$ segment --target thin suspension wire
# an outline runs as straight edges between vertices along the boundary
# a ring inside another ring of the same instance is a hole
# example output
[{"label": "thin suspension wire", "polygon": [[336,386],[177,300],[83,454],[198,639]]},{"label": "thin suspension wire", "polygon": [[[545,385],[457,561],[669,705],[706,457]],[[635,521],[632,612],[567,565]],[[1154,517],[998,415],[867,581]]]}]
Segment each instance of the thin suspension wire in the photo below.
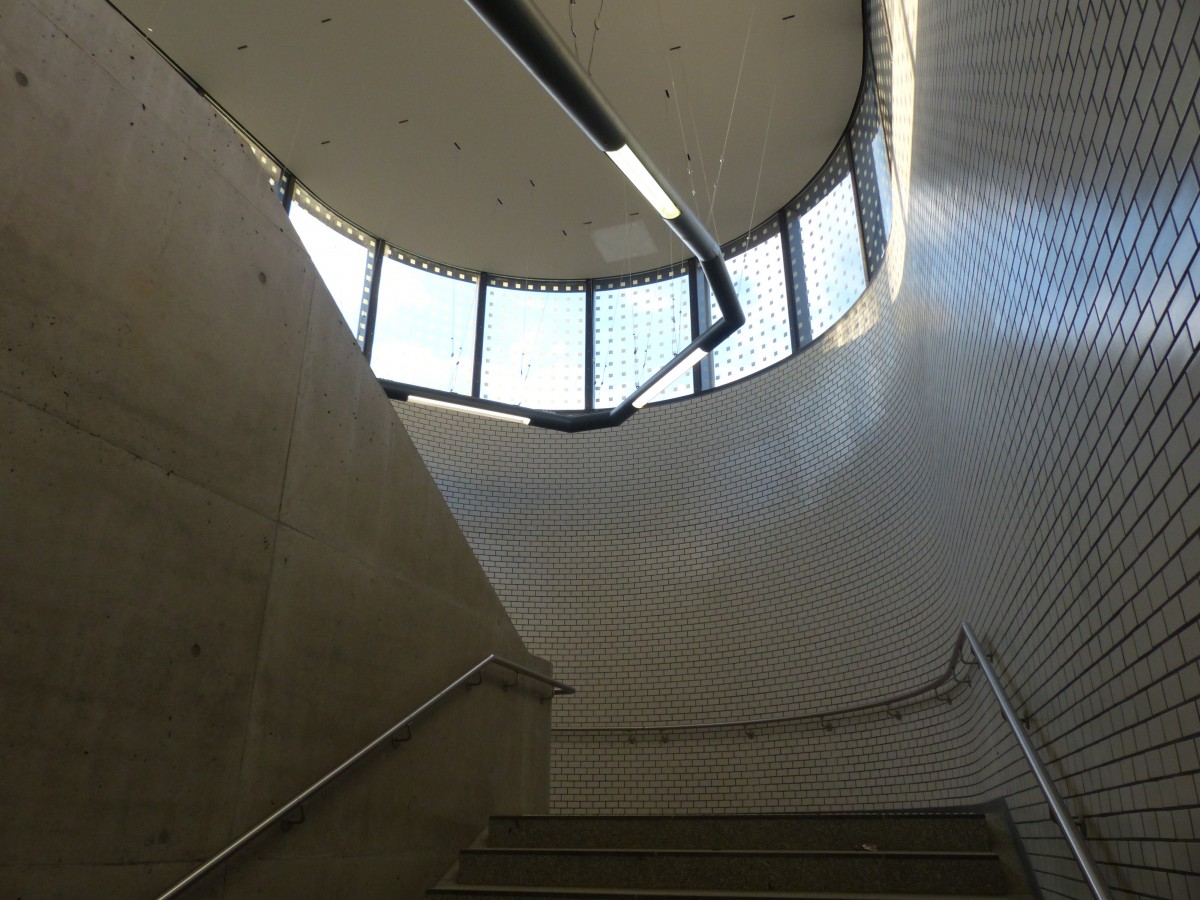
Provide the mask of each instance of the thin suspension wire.
[{"label": "thin suspension wire", "polygon": [[295,158],[293,154],[294,148],[298,134],[300,128],[306,118],[316,72],[315,66],[309,77],[302,102],[300,113],[296,118],[288,146],[286,158],[290,160]]},{"label": "thin suspension wire", "polygon": [[[669,147],[670,141],[670,94],[668,90],[664,90],[663,147]],[[668,259],[675,259],[675,236],[673,230],[668,227],[663,228],[667,236],[668,248]],[[672,157],[668,154],[665,161],[665,175],[668,183],[672,183]]]},{"label": "thin suspension wire", "polygon": [[[534,240],[533,233],[533,227],[530,227],[527,242],[526,240],[524,273],[526,282],[530,281],[532,265],[531,259]],[[529,178],[528,212],[531,225],[537,221],[535,205],[535,183]]]},{"label": "thin suspension wire", "polygon": [[[316,75],[316,67],[312,67],[304,93],[300,113],[296,118],[287,150],[286,159],[294,159],[293,152],[300,128],[306,118],[313,89],[314,80]],[[309,58],[317,57],[317,49],[316,44],[320,39],[316,42],[308,41],[310,48]]]},{"label": "thin suspension wire", "polygon": [[452,292],[447,291],[448,299],[451,311],[450,340],[452,365],[450,386],[449,391],[454,392],[461,369],[463,345],[458,332],[458,305]]},{"label": "thin suspension wire", "polygon": [[[756,221],[756,211],[763,171],[777,87],[777,82],[772,91],[771,101],[769,107],[766,130],[764,134],[762,151],[760,157],[760,164],[757,177],[755,190],[749,216],[749,221],[746,229],[747,245],[751,244],[751,231]],[[748,267],[739,255],[734,263],[740,263],[736,284],[736,290],[740,296],[748,275]],[[749,252],[748,248],[743,253]]]},{"label": "thin suspension wire", "polygon": [[[769,107],[767,123],[764,133],[759,169],[757,174],[755,190],[749,215],[749,219],[746,230],[747,244],[749,244],[751,230],[757,220],[756,211],[764,168],[765,158],[768,142],[779,81],[779,76],[781,52],[781,44],[777,44],[777,49],[774,68],[775,75]],[[746,280],[748,266],[743,263],[740,267],[736,288],[740,296]]]},{"label": "thin suspension wire", "polygon": [[591,76],[592,63],[596,42],[597,36],[600,30],[599,21],[604,9],[605,0],[601,0],[599,9],[593,21],[593,33],[591,47],[589,53],[587,68],[587,74]]},{"label": "thin suspension wire", "polygon": [[624,271],[627,277],[632,271],[632,261],[631,233],[632,225],[630,219],[628,191],[628,179],[621,179],[623,199],[625,231],[625,249],[626,263]]},{"label": "thin suspension wire", "polygon": [[680,51],[681,70],[686,92],[693,137],[700,161],[702,178],[705,189],[705,199],[710,201],[709,217],[711,218],[712,205],[715,203],[714,188],[708,179],[706,166],[702,146],[697,127],[693,100],[687,76],[687,69],[683,47]]},{"label": "thin suspension wire", "polygon": [[[540,361],[538,351],[541,346],[541,338],[548,306],[551,301],[551,295],[543,293],[541,307],[532,342],[523,339],[528,335],[528,303],[523,303],[523,337],[520,370],[521,374],[522,394],[534,369]],[[531,266],[529,252],[530,243],[527,247],[525,279],[526,289],[531,296],[538,296],[533,290],[530,281]],[[529,207],[531,214],[534,207],[535,183],[529,178]],[[530,351],[526,358],[526,347]]]},{"label": "thin suspension wire", "polygon": [[756,7],[752,6],[747,28],[739,70],[725,136],[716,177],[713,184],[712,197],[709,210],[708,220],[715,233],[716,229],[714,211],[729,138],[740,92],[740,88]]},{"label": "thin suspension wire", "polygon": [[768,112],[768,117],[764,135],[759,167],[756,182],[755,190],[750,211],[749,220],[746,231],[748,236],[757,220],[756,212],[763,173],[767,148],[778,84],[777,79],[772,91]]},{"label": "thin suspension wire", "polygon": [[[686,167],[692,199],[693,208],[697,207],[697,194],[694,175],[694,171],[688,149],[686,130],[683,122],[682,111],[679,101],[679,94],[675,80],[674,67],[671,61],[671,50],[667,51],[667,62],[672,94],[679,126],[682,146],[685,153]],[[666,45],[665,25],[662,17],[661,2],[657,6],[660,29],[660,35],[663,45]]]},{"label": "thin suspension wire", "polygon": [[[641,373],[645,370],[649,349],[648,343],[650,339],[649,332],[646,333],[647,346],[645,351],[641,351],[639,345],[639,318],[636,307],[631,312],[633,326],[631,340],[633,351],[632,369],[635,386],[641,384]],[[623,278],[627,283],[627,291],[623,291],[622,295],[627,297],[628,291],[637,291],[628,283],[632,268],[632,224],[629,213],[628,181],[622,178],[622,187],[625,216],[625,228],[626,262]]]},{"label": "thin suspension wire", "polygon": [[568,0],[569,25],[571,34],[573,39],[575,57],[578,62],[579,56],[578,40],[573,15],[576,0]]},{"label": "thin suspension wire", "polygon": [[[458,322],[458,305],[451,294],[450,298],[451,316],[451,328],[450,332],[451,358],[454,362],[451,377],[450,391],[454,392],[461,370],[463,358],[463,340],[459,337]],[[456,145],[456,152],[452,155],[454,176],[453,182],[458,188],[458,202],[461,209],[463,205],[464,189],[460,173],[461,148]]]}]

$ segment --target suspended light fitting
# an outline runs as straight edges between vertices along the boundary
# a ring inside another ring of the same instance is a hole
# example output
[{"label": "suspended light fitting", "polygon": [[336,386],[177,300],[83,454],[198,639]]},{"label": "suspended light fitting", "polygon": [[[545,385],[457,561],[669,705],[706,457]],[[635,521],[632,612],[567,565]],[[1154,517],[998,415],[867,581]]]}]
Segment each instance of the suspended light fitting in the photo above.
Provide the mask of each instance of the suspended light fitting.
[{"label": "suspended light fitting", "polygon": [[431,398],[430,390],[414,385],[391,383],[388,394],[401,399],[558,430],[572,432],[620,425],[726,339],[746,321],[718,243],[638,145],[619,116],[531,0],[465,0],[478,15],[560,105],[600,150],[607,154],[695,256],[722,316],[675,355],[644,387],[635,391],[612,409],[570,415],[548,410],[529,410],[528,415],[501,412],[492,408]]},{"label": "suspended light fitting", "polygon": [[524,425],[529,425],[531,421],[529,417],[512,414],[490,409],[445,401],[417,395],[409,395],[408,401],[422,405],[426,405],[489,418],[512,422]]},{"label": "suspended light fitting", "polygon": [[704,357],[709,352],[701,348],[697,348],[669,369],[666,373],[652,381],[648,387],[634,399],[632,403],[633,407],[640,409],[674,382],[681,374],[690,369]]},{"label": "suspended light fitting", "polygon": [[629,180],[664,219],[671,220],[680,216],[680,210],[627,144],[614,151],[609,151],[608,155]]}]

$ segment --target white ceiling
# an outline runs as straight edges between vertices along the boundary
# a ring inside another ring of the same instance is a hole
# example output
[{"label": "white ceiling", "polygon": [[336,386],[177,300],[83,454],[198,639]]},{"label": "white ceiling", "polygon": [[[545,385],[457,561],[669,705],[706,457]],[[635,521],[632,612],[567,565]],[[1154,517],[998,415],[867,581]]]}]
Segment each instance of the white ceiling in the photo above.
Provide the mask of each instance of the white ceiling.
[{"label": "white ceiling", "polygon": [[[453,0],[116,0],[118,7],[323,200],[348,219],[411,252],[457,266],[525,277],[602,276],[653,268],[688,256],[660,219],[464,3]],[[737,236],[785,204],[818,170],[847,124],[861,75],[862,22],[858,0],[540,0],[538,5],[579,57],[650,156],[723,242]]]}]

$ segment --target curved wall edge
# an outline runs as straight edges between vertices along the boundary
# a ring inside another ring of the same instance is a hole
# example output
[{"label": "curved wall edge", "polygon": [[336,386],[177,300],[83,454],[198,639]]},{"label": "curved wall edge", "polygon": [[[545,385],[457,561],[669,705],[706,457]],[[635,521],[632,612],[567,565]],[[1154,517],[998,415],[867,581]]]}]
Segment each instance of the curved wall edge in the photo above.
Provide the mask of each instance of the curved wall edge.
[{"label": "curved wall edge", "polygon": [[[527,643],[582,691],[556,711],[556,724],[645,724],[814,709],[898,690],[943,666],[958,622],[966,618],[994,651],[996,664],[1114,887],[1146,897],[1183,896],[1200,889],[1195,870],[1200,674],[1196,587],[1200,566],[1200,412],[1197,115],[1195,87],[1200,74],[1196,8],[1168,2],[1128,14],[1033,0],[970,10],[949,2],[890,0],[871,6],[872,30],[889,29],[893,53],[876,68],[888,85],[898,228],[888,249],[887,273],[819,344],[759,378],[701,397],[651,410],[615,433],[565,437],[404,409],[398,410]],[[976,683],[951,704],[814,731],[641,741],[556,735],[552,794],[557,808],[603,812],[946,805],[1007,797],[1046,893],[1081,895],[1082,884],[991,701]]]}]

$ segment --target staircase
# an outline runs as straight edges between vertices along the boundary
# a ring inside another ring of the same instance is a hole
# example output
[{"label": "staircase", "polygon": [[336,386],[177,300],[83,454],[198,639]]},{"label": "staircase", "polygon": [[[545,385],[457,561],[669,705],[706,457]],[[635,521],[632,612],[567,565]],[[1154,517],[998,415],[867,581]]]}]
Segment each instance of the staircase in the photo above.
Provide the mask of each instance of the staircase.
[{"label": "staircase", "polygon": [[919,897],[979,898],[984,897],[1032,898],[1004,816],[991,812],[777,815],[670,817],[492,817],[489,827],[427,896],[472,900],[488,898],[788,898],[820,900],[884,900]]}]

